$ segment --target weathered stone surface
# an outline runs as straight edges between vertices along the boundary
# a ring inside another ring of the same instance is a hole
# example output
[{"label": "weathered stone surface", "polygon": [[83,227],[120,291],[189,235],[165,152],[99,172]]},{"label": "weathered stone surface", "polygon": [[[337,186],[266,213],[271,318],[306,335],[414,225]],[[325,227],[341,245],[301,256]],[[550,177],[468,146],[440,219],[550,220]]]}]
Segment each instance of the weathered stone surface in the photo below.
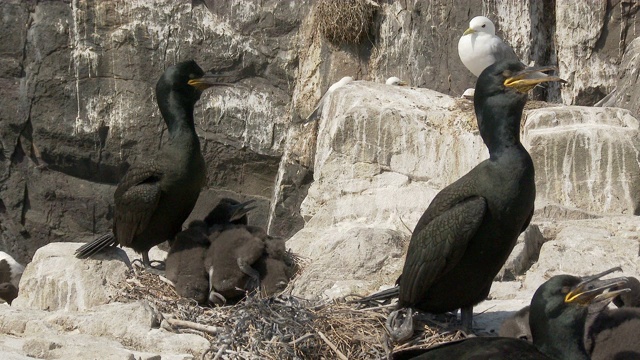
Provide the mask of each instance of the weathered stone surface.
[{"label": "weathered stone surface", "polygon": [[63,309],[69,311],[85,310],[95,306],[111,302],[119,292],[120,288],[119,284],[126,278],[126,272],[130,266],[129,260],[125,252],[118,248],[111,248],[93,259],[84,260],[75,258],[73,254],[80,244],[74,243],[52,243],[40,248],[35,254],[32,262],[28,264],[21,279],[19,297],[13,301],[13,306],[20,309],[35,309],[52,310]]},{"label": "weathered stone surface", "polygon": [[515,280],[517,276],[523,275],[538,258],[538,255],[543,244],[546,240],[539,228],[537,224],[530,224],[527,228],[518,238],[517,242],[507,260],[500,271],[496,276],[496,280],[501,281],[508,281]]},{"label": "weathered stone surface", "polygon": [[[115,184],[132,163],[146,159],[166,140],[166,131],[153,97],[155,82],[166,67],[178,61],[193,58],[205,69],[239,69],[248,77],[238,87],[212,90],[205,94],[196,109],[196,124],[209,170],[208,185],[270,199],[286,132],[293,79],[297,65],[296,28],[310,5],[276,2],[247,7],[242,1],[230,2],[212,12],[203,5],[169,1],[90,1],[8,2],[0,3],[0,27],[5,30],[1,36],[0,113],[0,185],[2,190],[0,214],[11,220],[11,224],[1,221],[11,235],[3,235],[1,244],[20,261],[28,261],[38,247],[52,241],[73,240],[80,234],[105,232],[111,227],[110,205],[113,190],[102,192],[104,186],[95,182]],[[79,179],[92,181],[89,192],[97,196],[95,200],[85,198],[81,192],[69,191],[64,198],[58,197],[52,209],[48,201],[34,201],[33,194],[56,192],[60,182],[78,183]],[[49,182],[40,182],[44,168],[49,168]],[[92,207],[77,215],[74,208],[81,204]],[[59,219],[58,213],[67,212],[68,218]]]},{"label": "weathered stone surface", "polygon": [[603,1],[599,2],[577,2],[569,0],[557,0],[555,8],[555,35],[557,51],[557,60],[560,76],[568,80],[571,85],[562,89],[562,99],[565,104],[592,105],[609,93],[614,87],[619,64],[629,42],[638,36],[636,28],[640,20],[638,13],[639,7],[636,3]]},{"label": "weathered stone surface", "polygon": [[209,342],[202,337],[191,334],[175,334],[158,328],[157,315],[145,301],[131,303],[115,303],[95,307],[89,311],[77,312],[64,310],[50,311],[11,308],[7,306],[0,307],[0,318],[2,322],[0,329],[0,354],[5,353],[20,359],[21,355],[39,358],[57,358],[80,359],[92,358],[109,359],[156,359],[160,356],[164,359],[192,359],[199,356],[209,348]]},{"label": "weathered stone surface", "polygon": [[638,156],[640,149],[639,122],[627,110],[616,108],[570,107],[554,107],[534,110],[527,113],[524,137],[524,143],[532,155],[536,171],[537,197],[539,201],[544,200],[570,208],[575,208],[590,212],[620,214],[640,214],[640,163]]},{"label": "weathered stone surface", "polygon": [[618,72],[618,76],[615,90],[610,99],[606,101],[606,106],[614,106],[629,109],[635,118],[640,118],[640,88],[638,80],[639,76],[638,72],[640,68],[640,36],[630,42],[623,56]]},{"label": "weathered stone surface", "polygon": [[550,276],[566,273],[580,276],[596,273],[617,266],[621,266],[623,271],[620,276],[626,275],[633,276],[640,274],[640,224],[636,216],[620,216],[616,217],[604,217],[600,219],[581,220],[569,221],[558,225],[560,229],[555,237],[547,242],[542,246],[538,260],[527,273],[524,282],[524,290],[531,293]]}]

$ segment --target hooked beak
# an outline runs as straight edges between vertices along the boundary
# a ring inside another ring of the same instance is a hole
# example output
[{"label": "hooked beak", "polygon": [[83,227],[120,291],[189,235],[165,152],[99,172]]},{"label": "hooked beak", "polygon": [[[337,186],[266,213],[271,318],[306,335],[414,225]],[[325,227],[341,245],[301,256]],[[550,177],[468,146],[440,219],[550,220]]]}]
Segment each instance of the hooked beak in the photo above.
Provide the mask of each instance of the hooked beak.
[{"label": "hooked beak", "polygon": [[621,277],[603,280],[598,280],[603,276],[616,271],[621,271],[620,267],[616,267],[592,276],[585,277],[582,282],[573,287],[569,293],[565,296],[564,303],[577,303],[583,305],[587,305],[598,302],[609,301],[620,294],[631,290],[627,288],[611,291],[611,288],[618,288],[626,284],[628,278]]},{"label": "hooked beak", "polygon": [[526,93],[532,89],[537,85],[546,82],[559,82],[566,83],[566,81],[558,77],[544,74],[547,72],[554,71],[558,69],[550,65],[545,67],[528,67],[508,78],[504,81],[504,85],[509,88],[512,88],[522,93]]},{"label": "hooked beak", "polygon": [[249,200],[247,201],[233,206],[232,210],[232,214],[230,220],[228,221],[234,221],[240,219],[250,211],[256,208],[255,206],[248,207],[246,206],[255,202],[255,200]]},{"label": "hooked beak", "polygon": [[470,34],[475,33],[475,30],[471,28],[469,28],[465,30],[463,34],[463,36]]},{"label": "hooked beak", "polygon": [[188,83],[190,85],[201,91],[203,91],[213,86],[230,86],[234,83],[244,78],[244,74],[237,70],[233,70],[231,71],[216,73],[210,71],[206,73],[203,77],[189,80]]}]

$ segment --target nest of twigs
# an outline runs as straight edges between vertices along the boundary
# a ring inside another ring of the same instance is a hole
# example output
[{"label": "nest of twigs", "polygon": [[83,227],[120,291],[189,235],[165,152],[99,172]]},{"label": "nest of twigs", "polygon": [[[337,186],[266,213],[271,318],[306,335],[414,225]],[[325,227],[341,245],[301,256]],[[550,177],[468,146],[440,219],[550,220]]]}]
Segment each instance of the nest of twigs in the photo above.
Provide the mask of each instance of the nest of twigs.
[{"label": "nest of twigs", "polygon": [[316,13],[315,18],[317,28],[324,37],[331,42],[338,45],[347,43],[350,44],[357,44],[370,33],[373,22],[374,14],[379,6],[374,0],[318,0],[316,7]]},{"label": "nest of twigs", "polygon": [[252,294],[236,305],[210,308],[199,306],[195,301],[178,296],[173,287],[156,275],[143,271],[132,270],[118,299],[125,302],[145,300],[160,313],[163,319],[161,326],[169,331],[196,333],[208,339],[212,345],[209,351],[201,355],[202,359],[387,359],[392,351],[408,348],[429,346],[463,337],[459,332],[441,332],[427,326],[405,345],[393,347],[384,324],[392,306],[388,305],[362,308],[355,304],[344,302],[332,302],[319,305],[285,294],[267,298]]}]

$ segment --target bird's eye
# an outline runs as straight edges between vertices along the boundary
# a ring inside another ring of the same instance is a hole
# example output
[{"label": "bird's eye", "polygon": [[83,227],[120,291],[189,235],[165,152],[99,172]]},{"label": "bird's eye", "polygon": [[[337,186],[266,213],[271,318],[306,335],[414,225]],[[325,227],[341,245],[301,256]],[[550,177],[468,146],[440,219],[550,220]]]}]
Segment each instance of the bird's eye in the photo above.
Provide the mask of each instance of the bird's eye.
[{"label": "bird's eye", "polygon": [[486,26],[486,24],[484,24],[483,23],[482,28],[485,28]]},{"label": "bird's eye", "polygon": [[569,286],[563,286],[561,290],[562,293],[565,294],[569,293],[571,289]]},{"label": "bird's eye", "polygon": [[528,341],[528,336],[524,335],[522,335],[518,337],[520,340]]},{"label": "bird's eye", "polygon": [[504,76],[502,77],[508,78],[512,76],[512,72],[509,70],[504,70],[502,74]]}]

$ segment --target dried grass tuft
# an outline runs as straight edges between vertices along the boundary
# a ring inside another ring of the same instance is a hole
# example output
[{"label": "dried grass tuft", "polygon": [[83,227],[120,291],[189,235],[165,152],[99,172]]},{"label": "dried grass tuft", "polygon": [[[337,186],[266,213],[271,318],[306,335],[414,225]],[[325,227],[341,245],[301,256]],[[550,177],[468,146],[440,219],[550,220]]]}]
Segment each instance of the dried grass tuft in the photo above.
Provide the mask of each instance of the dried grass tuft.
[{"label": "dried grass tuft", "polygon": [[394,348],[389,339],[384,323],[392,307],[388,305],[358,310],[357,305],[342,301],[317,305],[296,297],[284,294],[274,297],[265,298],[257,295],[247,297],[244,301],[232,306],[209,308],[199,306],[195,301],[178,296],[173,288],[156,275],[143,271],[130,271],[122,292],[116,300],[125,302],[146,300],[163,315],[162,327],[171,331],[196,333],[211,341],[211,350],[202,355],[203,359],[387,359],[391,351],[405,348],[424,347],[462,337],[461,333],[441,333],[427,326],[406,344]]},{"label": "dried grass tuft", "polygon": [[367,34],[369,34],[372,26],[375,12],[379,6],[374,0],[318,0],[316,7],[316,24],[317,28],[324,37],[331,42],[338,45],[343,44],[356,44],[363,40]]}]

